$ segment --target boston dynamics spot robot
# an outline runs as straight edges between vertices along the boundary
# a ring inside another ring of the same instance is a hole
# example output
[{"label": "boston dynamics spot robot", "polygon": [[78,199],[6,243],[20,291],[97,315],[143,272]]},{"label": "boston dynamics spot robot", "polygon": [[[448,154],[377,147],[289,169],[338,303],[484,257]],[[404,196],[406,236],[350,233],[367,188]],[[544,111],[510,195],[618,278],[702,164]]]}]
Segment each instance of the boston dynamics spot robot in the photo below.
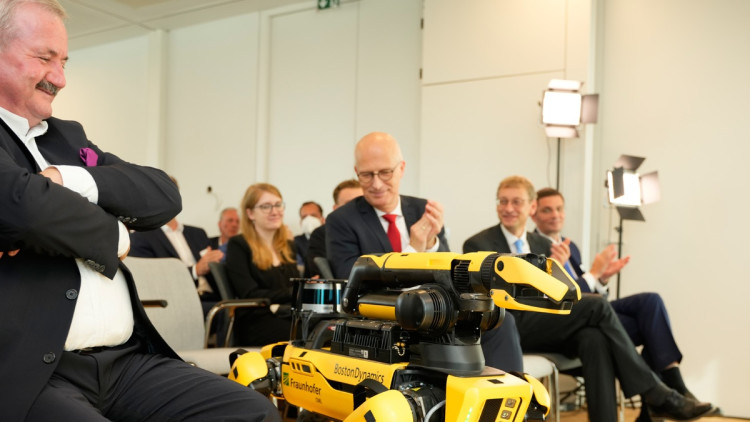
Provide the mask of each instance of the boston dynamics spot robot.
[{"label": "boston dynamics spot robot", "polygon": [[348,280],[297,279],[290,341],[265,346],[260,353],[237,351],[232,357],[231,379],[299,409],[298,421],[506,421],[543,420],[549,411],[549,395],[542,384],[528,374],[508,373],[485,366],[480,341],[482,333],[501,325],[505,309],[567,314],[580,298],[580,290],[557,261],[533,254],[517,255],[482,252],[463,254],[438,252],[434,253],[393,253],[361,256],[355,263]]}]

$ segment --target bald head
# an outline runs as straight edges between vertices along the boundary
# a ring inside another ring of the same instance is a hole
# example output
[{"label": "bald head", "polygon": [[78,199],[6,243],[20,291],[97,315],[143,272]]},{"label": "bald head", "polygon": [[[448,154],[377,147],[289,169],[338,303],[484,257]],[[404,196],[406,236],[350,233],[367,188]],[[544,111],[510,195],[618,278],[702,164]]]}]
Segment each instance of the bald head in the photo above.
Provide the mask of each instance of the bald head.
[{"label": "bald head", "polygon": [[355,148],[355,167],[359,163],[363,156],[365,157],[375,154],[385,154],[390,155],[394,162],[401,161],[404,159],[403,158],[400,147],[394,138],[390,134],[382,132],[372,132],[360,139]]},{"label": "bald head", "polygon": [[385,212],[390,212],[398,205],[400,181],[405,167],[401,150],[397,142],[390,134],[382,132],[373,132],[360,139],[355,148],[355,169],[363,189],[363,194],[368,203],[375,208]]}]

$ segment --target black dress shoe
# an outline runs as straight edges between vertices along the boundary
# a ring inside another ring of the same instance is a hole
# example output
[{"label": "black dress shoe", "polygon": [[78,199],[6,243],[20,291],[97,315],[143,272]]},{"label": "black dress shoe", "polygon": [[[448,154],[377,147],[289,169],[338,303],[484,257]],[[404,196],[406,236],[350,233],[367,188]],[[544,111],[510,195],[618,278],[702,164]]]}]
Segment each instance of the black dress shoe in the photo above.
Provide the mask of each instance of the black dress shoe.
[{"label": "black dress shoe", "polygon": [[711,413],[714,408],[710,403],[699,403],[694,399],[683,396],[673,389],[667,396],[663,403],[657,406],[652,405],[648,405],[650,415],[654,419],[663,418],[682,421],[693,420]]},{"label": "black dress shoe", "polygon": [[[683,394],[686,398],[694,400],[700,405],[706,404],[710,405],[711,404],[707,402],[703,402],[699,400],[689,391],[688,391],[684,394]],[[721,411],[719,407],[711,405],[712,406],[711,410],[707,412],[704,416],[711,415],[721,415]]]}]

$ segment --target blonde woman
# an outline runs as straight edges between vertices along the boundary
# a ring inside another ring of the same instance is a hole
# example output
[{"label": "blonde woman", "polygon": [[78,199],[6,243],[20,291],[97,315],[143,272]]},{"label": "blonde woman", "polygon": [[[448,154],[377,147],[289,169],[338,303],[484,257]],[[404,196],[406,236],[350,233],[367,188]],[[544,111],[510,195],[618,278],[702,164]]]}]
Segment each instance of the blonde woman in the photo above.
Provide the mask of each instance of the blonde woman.
[{"label": "blonde woman", "polygon": [[[273,304],[286,305],[279,308],[288,310],[292,298],[292,285],[289,279],[301,276],[295,262],[296,254],[293,244],[289,239],[289,231],[283,221],[285,206],[281,194],[277,188],[270,184],[261,183],[252,185],[247,189],[241,204],[241,233],[231,238],[227,244],[226,262],[229,280],[239,298],[269,298]],[[291,322],[289,312],[275,312],[268,308],[238,311],[235,332],[235,343],[248,346],[263,345],[289,339]]]}]

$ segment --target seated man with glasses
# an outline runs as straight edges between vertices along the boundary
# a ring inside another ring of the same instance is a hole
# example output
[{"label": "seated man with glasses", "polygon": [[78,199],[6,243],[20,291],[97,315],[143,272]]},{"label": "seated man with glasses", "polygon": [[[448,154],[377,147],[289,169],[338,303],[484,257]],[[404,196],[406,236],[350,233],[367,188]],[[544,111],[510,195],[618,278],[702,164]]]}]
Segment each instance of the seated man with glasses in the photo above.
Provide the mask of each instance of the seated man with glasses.
[{"label": "seated man with glasses", "polygon": [[363,137],[355,146],[355,164],[354,168],[363,190],[363,195],[336,209],[328,217],[326,227],[327,256],[336,278],[347,279],[355,260],[362,255],[373,253],[402,252],[449,251],[444,234],[442,205],[437,202],[398,194],[400,181],[404,173],[405,165],[399,145],[390,134],[375,131]]},{"label": "seated man with glasses", "polygon": [[[359,256],[372,253],[402,252],[421,252],[450,251],[444,236],[442,206],[436,202],[399,194],[399,185],[405,166],[399,145],[390,134],[376,132],[364,136],[355,147],[355,170],[364,194],[334,210],[328,217],[325,224],[326,230],[327,256],[336,278],[348,278],[354,262]],[[481,339],[486,364],[507,371],[523,371],[522,356],[517,330],[513,324],[503,325],[487,333]]]}]

